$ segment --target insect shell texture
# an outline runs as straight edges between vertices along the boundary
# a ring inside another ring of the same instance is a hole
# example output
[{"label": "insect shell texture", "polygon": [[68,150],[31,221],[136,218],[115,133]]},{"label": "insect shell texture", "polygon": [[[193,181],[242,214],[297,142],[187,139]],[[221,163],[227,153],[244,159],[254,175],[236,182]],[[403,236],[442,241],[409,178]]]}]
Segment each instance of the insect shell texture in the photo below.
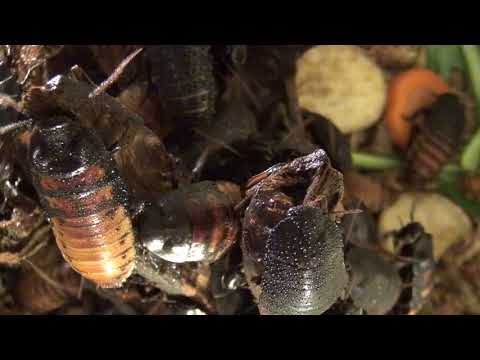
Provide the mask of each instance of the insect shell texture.
[{"label": "insect shell texture", "polygon": [[81,127],[65,117],[54,117],[38,121],[33,130],[29,151],[34,183],[42,204],[50,219],[58,246],[67,262],[84,277],[105,288],[118,287],[127,279],[134,269],[134,236],[130,217],[126,208],[126,187],[116,171],[113,161],[100,139],[92,131]]},{"label": "insect shell texture", "polygon": [[139,216],[139,239],[147,249],[163,259],[175,263],[202,261],[213,262],[219,259],[231,246],[236,241],[239,230],[239,221],[234,212],[234,205],[240,201],[241,196],[239,187],[233,183],[221,181],[217,182],[205,181],[166,194],[158,199]]},{"label": "insect shell texture", "polygon": [[215,104],[218,91],[216,81],[213,72],[213,65],[211,51],[211,47],[207,45],[156,45],[147,47],[147,55],[151,63],[153,83],[157,85],[166,107],[174,118],[189,119],[195,120],[209,118],[215,114]]},{"label": "insect shell texture", "polygon": [[421,184],[432,179],[440,172],[442,167],[448,163],[457,150],[461,143],[466,121],[464,107],[455,95],[446,94],[439,97],[430,110],[424,123],[415,131],[407,154],[408,160],[408,177],[411,184]]},{"label": "insect shell texture", "polygon": [[341,295],[347,284],[348,278],[344,262],[342,231],[321,209],[300,206],[290,210],[289,215],[274,228],[268,240],[264,262],[265,268],[261,285],[262,290],[259,303],[260,313],[266,315],[320,315],[333,305]]}]

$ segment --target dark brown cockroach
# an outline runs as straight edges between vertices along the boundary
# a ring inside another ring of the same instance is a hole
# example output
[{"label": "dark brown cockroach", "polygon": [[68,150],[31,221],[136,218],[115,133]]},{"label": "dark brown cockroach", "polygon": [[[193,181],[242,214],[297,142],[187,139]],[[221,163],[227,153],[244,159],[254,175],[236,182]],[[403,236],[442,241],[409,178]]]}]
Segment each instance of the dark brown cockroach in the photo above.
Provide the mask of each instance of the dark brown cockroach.
[{"label": "dark brown cockroach", "polygon": [[426,232],[421,224],[414,222],[405,226],[399,231],[395,233],[394,242],[395,254],[412,261],[400,264],[399,273],[404,286],[397,304],[392,311],[395,314],[403,314],[414,315],[420,311],[428,298],[433,288],[433,273],[435,266],[435,262],[433,256],[433,244],[431,235]]},{"label": "dark brown cockroach", "polygon": [[345,270],[342,233],[335,223],[329,219],[321,209],[303,206],[290,209],[287,217],[275,226],[267,241],[264,260],[265,269],[262,277],[259,307],[261,314],[291,314],[318,315],[324,312],[338,300],[346,286],[348,276]]},{"label": "dark brown cockroach", "polygon": [[259,301],[260,314],[320,314],[326,311],[342,294],[346,286],[348,277],[345,267],[343,252],[343,233],[332,218],[337,218],[343,196],[343,183],[341,174],[332,168],[324,150],[317,150],[311,154],[294,160],[289,163],[276,165],[251,179],[247,184],[247,196],[245,200],[250,202],[246,210],[243,224],[242,247],[246,277],[253,294]]},{"label": "dark brown cockroach", "polygon": [[466,120],[464,107],[457,96],[450,94],[446,94],[438,97],[436,101],[426,113],[426,118],[424,122],[418,126],[412,138],[407,155],[408,162],[407,177],[410,183],[420,185],[432,179],[441,171],[442,167],[448,163],[455,154],[461,144]]},{"label": "dark brown cockroach", "polygon": [[234,211],[234,207],[241,199],[240,187],[232,183],[204,181],[170,192],[155,200],[151,205],[147,205],[144,211],[138,216],[138,233],[140,241],[150,252],[167,261],[178,263],[204,261],[212,263],[217,260],[235,243],[240,226],[238,218]]},{"label": "dark brown cockroach", "polygon": [[63,306],[76,297],[80,286],[80,277],[63,260],[56,246],[47,245],[24,264],[18,275],[13,293],[13,297],[17,305],[22,309],[38,314],[42,314],[51,312]]},{"label": "dark brown cockroach", "polygon": [[[167,152],[163,143],[152,131],[143,125],[143,120],[140,116],[129,110],[116,99],[103,92],[95,97],[90,96],[94,88],[85,82],[73,80],[62,75],[52,78],[45,86],[31,88],[24,94],[22,102],[24,111],[33,118],[44,119],[59,114],[71,114],[81,126],[91,129],[95,129],[107,149],[115,149],[114,158],[122,177],[127,183],[132,194],[141,200],[147,200],[152,196],[158,195],[176,186],[175,169],[175,162]],[[27,141],[19,138],[19,143]]]},{"label": "dark brown cockroach", "polygon": [[400,296],[402,281],[394,265],[388,262],[379,254],[368,249],[357,247],[352,247],[347,253],[346,260],[349,270],[351,285],[350,296],[355,306],[362,309],[369,315],[381,315],[385,314],[391,310],[397,302]]},{"label": "dark brown cockroach", "polygon": [[211,46],[207,45],[157,45],[146,47],[148,59],[151,65],[151,78],[153,83],[161,96],[167,110],[172,117],[179,120],[183,123],[201,119],[211,119],[215,114],[218,91],[217,84],[213,71],[213,66],[211,50]]},{"label": "dark brown cockroach", "polygon": [[134,238],[131,221],[126,206],[126,187],[117,173],[113,160],[105,148],[100,138],[92,131],[82,127],[68,118],[59,116],[48,119],[36,121],[32,131],[29,148],[29,158],[34,184],[43,206],[49,216],[57,243],[66,261],[81,275],[102,287],[118,287],[127,279],[134,269]]}]

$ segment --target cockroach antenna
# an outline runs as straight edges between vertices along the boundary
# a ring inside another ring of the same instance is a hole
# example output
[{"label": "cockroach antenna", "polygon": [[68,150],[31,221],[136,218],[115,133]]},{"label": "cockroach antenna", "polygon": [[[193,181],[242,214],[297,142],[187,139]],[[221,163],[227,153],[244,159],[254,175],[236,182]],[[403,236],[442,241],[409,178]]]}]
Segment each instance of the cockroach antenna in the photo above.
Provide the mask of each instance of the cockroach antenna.
[{"label": "cockroach antenna", "polygon": [[89,98],[95,97],[103,93],[119,79],[123,73],[125,69],[138,54],[143,51],[143,47],[135,51],[128,56],[122,61],[108,78],[97,87],[89,94]]}]

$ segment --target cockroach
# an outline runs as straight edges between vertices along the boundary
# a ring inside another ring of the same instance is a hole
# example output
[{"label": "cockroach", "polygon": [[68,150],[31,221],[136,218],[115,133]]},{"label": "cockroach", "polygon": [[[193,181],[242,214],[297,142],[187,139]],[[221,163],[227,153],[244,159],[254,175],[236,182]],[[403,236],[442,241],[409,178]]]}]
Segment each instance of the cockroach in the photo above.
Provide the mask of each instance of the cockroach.
[{"label": "cockroach", "polygon": [[234,212],[234,207],[241,199],[240,187],[232,183],[204,181],[168,193],[157,199],[138,216],[138,235],[141,243],[151,252],[165,260],[176,263],[205,261],[210,263],[217,260],[235,243],[240,226],[238,218]]},{"label": "cockroach", "polygon": [[29,161],[35,187],[45,210],[50,218],[57,244],[67,262],[79,273],[86,278],[105,288],[121,286],[133,271],[135,254],[132,224],[126,205],[127,188],[118,174],[112,158],[99,137],[92,131],[82,127],[66,116],[58,116],[36,121],[32,131],[29,147]]},{"label": "cockroach", "polygon": [[[122,177],[126,181],[133,196],[142,200],[147,200],[151,197],[172,189],[177,185],[175,167],[179,166],[167,152],[163,143],[152,131],[143,125],[143,120],[140,116],[129,110],[116,99],[104,93],[94,97],[89,96],[95,88],[82,81],[75,81],[64,75],[57,75],[43,86],[30,88],[22,97],[22,104],[24,112],[33,118],[42,119],[61,114],[69,114],[84,127],[95,130],[107,149],[115,151],[113,156]],[[19,134],[19,143],[23,142]]]},{"label": "cockroach", "polygon": [[350,296],[355,306],[363,309],[368,315],[384,315],[394,307],[400,296],[402,281],[394,265],[388,262],[379,254],[368,249],[357,247],[353,247],[347,252],[346,259],[349,270],[351,281],[351,289]]},{"label": "cockroach", "polygon": [[452,94],[446,94],[438,97],[436,101],[429,110],[426,111],[426,118],[424,122],[419,124],[413,135],[407,154],[408,163],[407,172],[407,178],[411,184],[423,184],[432,179],[441,171],[442,167],[448,163],[455,154],[462,142],[463,133],[466,121],[464,107],[457,96]]},{"label": "cockroach", "polygon": [[210,119],[216,114],[216,103],[218,92],[217,81],[214,75],[211,49],[210,45],[156,45],[146,47],[147,55],[151,65],[151,78],[153,83],[161,96],[167,110],[174,119],[178,119],[183,123],[197,120]]},{"label": "cockroach", "polygon": [[348,276],[345,270],[342,233],[335,223],[328,218],[321,209],[308,207],[298,207],[289,210],[289,215],[274,228],[267,242],[264,261],[265,269],[262,279],[259,306],[261,314],[290,314],[319,315],[326,311],[339,297],[345,288]]},{"label": "cockroach", "polygon": [[428,298],[433,288],[433,271],[435,267],[435,262],[433,256],[433,244],[431,235],[426,233],[422,225],[416,222],[412,222],[405,226],[399,231],[394,234],[394,242],[395,254],[411,260],[410,262],[400,264],[399,273],[404,286],[398,302],[392,311],[395,314],[403,314],[414,315],[420,311]]},{"label": "cockroach", "polygon": [[348,276],[345,268],[343,249],[343,233],[334,220],[337,218],[343,196],[343,183],[341,174],[331,167],[328,157],[321,148],[308,155],[298,158],[288,163],[278,164],[252,178],[247,184],[247,196],[244,201],[250,201],[245,213],[243,225],[242,248],[246,278],[253,295],[259,300],[259,309],[261,314],[321,314],[331,307],[343,293],[346,287]]}]

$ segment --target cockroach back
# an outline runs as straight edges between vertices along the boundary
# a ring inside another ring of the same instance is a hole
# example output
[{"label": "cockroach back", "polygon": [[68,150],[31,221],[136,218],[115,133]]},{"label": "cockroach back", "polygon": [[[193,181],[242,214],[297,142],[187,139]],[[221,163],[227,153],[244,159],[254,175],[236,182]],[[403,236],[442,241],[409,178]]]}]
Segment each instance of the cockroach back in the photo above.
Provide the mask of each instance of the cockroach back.
[{"label": "cockroach back", "polygon": [[86,278],[105,288],[120,286],[133,271],[135,252],[131,220],[126,209],[126,188],[122,180],[118,175],[111,157],[106,150],[101,140],[91,131],[79,126],[65,117],[54,117],[36,122],[30,143],[29,158],[36,189],[42,203],[51,221],[56,241],[66,261],[78,272]]}]

